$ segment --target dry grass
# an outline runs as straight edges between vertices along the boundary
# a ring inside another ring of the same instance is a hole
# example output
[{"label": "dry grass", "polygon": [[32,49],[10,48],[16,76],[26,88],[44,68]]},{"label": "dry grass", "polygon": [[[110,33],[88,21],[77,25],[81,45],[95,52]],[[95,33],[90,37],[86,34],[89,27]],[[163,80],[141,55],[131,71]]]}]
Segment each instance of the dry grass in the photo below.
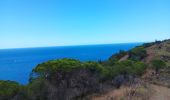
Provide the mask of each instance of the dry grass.
[{"label": "dry grass", "polygon": [[151,89],[150,89],[148,84],[141,82],[138,83],[129,87],[129,89],[125,92],[124,99],[122,100],[149,100],[149,98],[151,94]]},{"label": "dry grass", "polygon": [[[170,100],[169,97],[170,99],[170,70],[167,69],[170,69],[170,60],[165,59],[167,67],[167,68],[162,71],[158,76],[153,75],[154,71],[149,68],[143,76],[142,78],[146,81],[149,81],[150,83],[147,83],[141,81],[136,84],[132,84],[127,86],[123,86],[118,89],[115,89],[104,94],[96,96],[93,96],[92,100]],[[156,44],[152,46],[147,48],[148,57],[146,57],[143,61],[148,64],[149,67],[152,60],[157,59],[163,59],[163,56],[170,57],[170,41],[166,41],[159,44]],[[128,55],[119,60],[126,60]],[[156,83],[153,85],[154,84],[149,84],[152,83]],[[165,86],[167,87],[164,87]]]},{"label": "dry grass", "polygon": [[136,84],[132,84],[128,86],[123,86],[118,89],[113,90],[101,95],[95,96],[91,99],[94,100],[149,100],[149,96],[151,92],[150,90],[151,90],[148,85],[149,84],[147,84],[143,82],[139,82]]}]

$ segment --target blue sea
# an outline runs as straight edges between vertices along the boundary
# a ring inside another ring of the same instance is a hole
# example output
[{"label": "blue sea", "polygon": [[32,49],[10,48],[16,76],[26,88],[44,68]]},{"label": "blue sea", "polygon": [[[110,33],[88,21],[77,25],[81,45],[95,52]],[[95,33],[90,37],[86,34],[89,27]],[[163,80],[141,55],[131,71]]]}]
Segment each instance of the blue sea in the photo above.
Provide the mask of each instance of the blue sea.
[{"label": "blue sea", "polygon": [[29,75],[33,68],[37,66],[36,65],[46,61],[51,60],[63,58],[72,58],[77,59],[83,61],[87,61],[91,60],[94,61],[103,60],[107,60],[111,55],[116,53],[120,50],[128,50],[132,48],[141,44],[143,43],[127,43],[125,44],[114,44],[98,45],[94,45],[74,46],[69,46],[51,47],[33,48],[13,49],[1,49],[0,52],[0,80],[7,80],[16,81],[20,83],[21,84],[27,84],[29,79]]}]

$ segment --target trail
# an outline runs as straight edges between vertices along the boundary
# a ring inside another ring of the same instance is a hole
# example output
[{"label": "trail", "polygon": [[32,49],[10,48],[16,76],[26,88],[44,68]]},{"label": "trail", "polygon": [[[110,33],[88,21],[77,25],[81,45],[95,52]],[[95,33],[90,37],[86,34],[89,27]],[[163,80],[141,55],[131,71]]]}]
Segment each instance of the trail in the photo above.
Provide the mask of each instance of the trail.
[{"label": "trail", "polygon": [[106,93],[99,96],[97,96],[91,99],[94,100],[120,100],[121,98],[124,94],[122,94],[126,91],[126,87],[125,89],[124,87],[119,89],[113,90],[112,90]]},{"label": "trail", "polygon": [[[158,85],[150,84],[150,86],[153,92],[148,94],[152,94],[150,95],[148,100],[170,100],[170,88],[169,88],[162,86]],[[125,87],[119,89],[113,90],[111,91],[101,95],[97,96],[91,99],[94,100],[121,100],[121,96],[122,97],[124,96],[124,92],[127,91],[127,88],[123,88]]]},{"label": "trail", "polygon": [[170,100],[170,88],[165,87],[157,85],[151,85],[154,90],[154,92],[150,99],[151,100]]}]

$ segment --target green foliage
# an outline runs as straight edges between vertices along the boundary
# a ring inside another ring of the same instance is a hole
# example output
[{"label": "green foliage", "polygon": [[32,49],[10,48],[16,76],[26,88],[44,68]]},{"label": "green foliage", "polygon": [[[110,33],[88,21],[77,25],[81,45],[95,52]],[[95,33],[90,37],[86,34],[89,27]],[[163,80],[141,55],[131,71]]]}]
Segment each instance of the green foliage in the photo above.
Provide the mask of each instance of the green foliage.
[{"label": "green foliage", "polygon": [[55,60],[50,61],[40,64],[35,68],[33,70],[30,76],[31,80],[37,77],[39,78],[43,78],[54,74],[58,71],[60,70],[63,71],[67,72],[75,69],[81,68],[82,66],[81,62],[77,60],[71,59],[65,59],[67,58],[63,59]]},{"label": "green foliage", "polygon": [[155,42],[150,42],[152,43],[144,43],[142,46],[145,48],[149,47],[155,44]]},{"label": "green foliage", "polygon": [[18,83],[11,81],[0,81],[0,100],[8,100],[15,96],[19,91],[21,87]]},{"label": "green foliage", "polygon": [[34,69],[33,70],[34,72],[38,72],[43,74],[43,72],[48,72],[49,73],[53,71],[61,70],[65,71],[69,71],[73,69],[79,68],[81,66],[81,62],[77,60],[71,59],[58,59],[60,60],[55,60],[49,61],[45,63],[40,64]]},{"label": "green foliage", "polygon": [[144,47],[140,46],[141,47],[137,47],[129,51],[129,55],[130,57],[129,58],[133,60],[141,60],[147,56],[147,53]]},{"label": "green foliage", "polygon": [[140,75],[139,76],[143,74],[145,71],[147,67],[146,64],[145,64],[142,62],[138,62],[140,61],[136,62],[135,62],[133,66],[133,71],[134,69],[133,73],[136,75]]},{"label": "green foliage", "polygon": [[165,68],[166,67],[166,63],[164,61],[160,60],[153,60],[152,62],[152,66],[155,70],[157,73],[161,68]]},{"label": "green foliage", "polygon": [[46,80],[41,79],[37,79],[35,80],[29,84],[28,85],[26,88],[26,89],[25,93],[27,97],[25,98],[30,98],[31,100],[35,99],[36,100],[48,100],[47,93],[48,95],[48,87],[46,82],[44,81]]},{"label": "green foliage", "polygon": [[70,72],[70,71],[83,68],[88,69],[94,72],[100,73],[102,77],[103,76],[106,76],[107,72],[107,70],[100,64],[96,62],[81,62],[77,60],[71,59],[61,59],[57,60],[49,61],[48,62],[40,64],[35,68],[33,70],[30,76],[30,81],[33,81],[34,79],[41,78],[41,79],[52,76],[54,74],[58,72],[56,71]]},{"label": "green foliage", "polygon": [[35,81],[29,83],[28,85],[24,86],[21,87],[20,92],[19,90],[17,94],[15,97],[14,96],[12,100],[48,100],[47,96],[48,92],[48,87],[46,83],[45,84],[45,80],[41,79],[38,79],[34,80]]},{"label": "green foliage", "polygon": [[35,68],[34,68],[31,76],[32,80],[35,79],[39,78],[44,79],[49,76],[51,76],[59,71],[69,72],[70,71],[83,68],[86,69],[88,69],[95,73],[96,72],[100,74],[100,76],[101,76],[105,79],[113,78],[114,77],[121,74],[126,75],[124,74],[130,75],[134,75],[139,76],[137,75],[142,75],[144,71],[146,68],[145,64],[139,61],[136,61],[128,60],[120,62],[116,62],[115,60],[114,65],[107,66],[103,66],[103,65],[96,62],[81,62],[77,60],[71,59],[59,59],[61,60],[56,60],[47,62],[42,64],[40,64]]},{"label": "green foliage", "polygon": [[[47,80],[58,72],[60,72],[64,73],[63,75],[75,70],[83,69],[87,69],[96,75],[96,78],[101,82],[115,78],[117,76],[122,75],[126,75],[139,76],[143,74],[146,68],[145,64],[139,61],[135,60],[126,60],[121,62],[117,61],[128,53],[127,52],[121,51],[117,54],[111,57],[107,62],[110,62],[107,64],[103,64],[101,61],[101,63],[89,61],[90,62],[82,62],[78,60],[72,59],[66,59],[52,60],[38,65],[33,69],[31,74],[30,75],[30,83],[26,86],[21,86],[17,83],[9,81],[0,81],[0,100],[8,100],[14,97],[17,97],[17,100],[46,100],[48,99],[47,95],[49,92],[49,84],[52,84]],[[137,49],[133,49],[131,52],[132,55],[136,57],[139,53],[141,58],[145,54],[143,48],[138,47]],[[158,64],[162,65],[164,64],[160,63]],[[157,65],[158,61],[156,64]]]},{"label": "green foliage", "polygon": [[120,75],[130,75],[139,76],[143,74],[146,68],[146,65],[144,63],[137,61],[125,60],[127,61],[118,62],[114,65],[116,66],[113,66],[109,71],[111,72],[109,72],[111,77],[114,77]]},{"label": "green foliage", "polygon": [[83,66],[81,67],[89,69],[92,71],[99,73],[103,76],[106,76],[108,72],[107,73],[107,69],[100,64],[95,62],[86,62],[82,63]]},{"label": "green foliage", "polygon": [[126,55],[128,53],[126,51],[122,50],[120,50],[119,53],[113,55],[109,58],[108,62],[109,64],[107,65],[114,65],[115,63],[116,62]]}]

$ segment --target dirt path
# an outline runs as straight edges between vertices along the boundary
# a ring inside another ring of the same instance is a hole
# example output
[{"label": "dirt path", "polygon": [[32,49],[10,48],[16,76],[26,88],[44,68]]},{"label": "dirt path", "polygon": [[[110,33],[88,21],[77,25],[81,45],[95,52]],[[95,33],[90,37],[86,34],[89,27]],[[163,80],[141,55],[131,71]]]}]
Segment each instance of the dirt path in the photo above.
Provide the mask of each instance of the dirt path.
[{"label": "dirt path", "polygon": [[165,87],[156,85],[151,85],[154,90],[154,92],[150,99],[151,100],[170,100],[170,88]]},{"label": "dirt path", "polygon": [[122,98],[124,94],[123,94],[126,90],[126,88],[122,87],[122,88],[114,90],[111,91],[101,95],[97,96],[91,99],[94,100],[120,100],[121,98],[121,96]]},{"label": "dirt path", "polygon": [[[149,96],[150,99],[149,100],[170,100],[170,88],[165,87],[157,85],[150,84],[151,89],[150,87],[151,90],[152,88],[153,93],[148,93],[152,95]],[[121,96],[122,97],[124,96],[124,92],[127,92],[127,88],[123,88],[125,87],[118,89],[117,90],[113,90],[105,94],[99,95],[101,96],[97,96],[93,98],[91,99],[93,100],[121,100]],[[147,100],[149,99],[145,99]]]}]

